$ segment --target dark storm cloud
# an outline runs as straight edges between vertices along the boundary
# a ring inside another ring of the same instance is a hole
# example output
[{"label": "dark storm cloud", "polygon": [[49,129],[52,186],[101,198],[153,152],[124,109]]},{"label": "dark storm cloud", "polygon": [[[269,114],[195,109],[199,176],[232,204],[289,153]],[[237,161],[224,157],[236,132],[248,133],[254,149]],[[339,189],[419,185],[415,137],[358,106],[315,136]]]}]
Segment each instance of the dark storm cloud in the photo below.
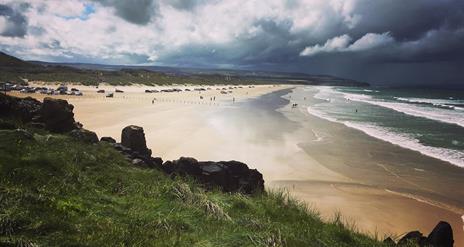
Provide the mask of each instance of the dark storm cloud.
[{"label": "dark storm cloud", "polygon": [[[463,83],[464,77],[461,71],[464,67],[464,1],[454,0],[413,0],[411,1],[360,1],[355,7],[353,13],[361,16],[359,23],[352,28],[332,23],[334,27],[320,37],[309,37],[304,34],[290,35],[284,32],[279,32],[288,40],[287,44],[277,42],[273,42],[265,47],[256,46],[256,52],[247,56],[248,60],[240,60],[239,65],[252,61],[261,69],[270,69],[300,71],[311,73],[325,73],[374,82],[397,84],[431,83],[438,81],[449,83]],[[346,34],[350,36],[354,42],[368,33],[380,34],[388,32],[394,41],[384,46],[353,52],[336,52],[332,54],[324,54],[313,57],[298,57],[298,52],[302,51],[301,41],[309,46],[318,44],[323,45],[327,39]],[[267,33],[263,33],[261,37],[254,38],[254,40],[263,40],[263,44],[269,38]],[[263,50],[267,51],[268,56],[263,56]]]},{"label": "dark storm cloud", "polygon": [[418,39],[429,31],[439,29],[458,29],[464,26],[464,1],[458,0],[419,0],[397,1],[377,1],[361,2],[357,4],[354,13],[360,15],[362,19],[352,32],[354,37],[358,38],[366,32],[372,32],[377,33],[390,32],[396,40],[401,41],[413,40]]},{"label": "dark storm cloud", "polygon": [[206,0],[167,0],[166,3],[177,9],[182,10],[191,10],[200,5],[208,1]]},{"label": "dark storm cloud", "polygon": [[243,67],[252,66],[260,66],[261,64],[276,63],[286,63],[296,57],[298,57],[299,49],[303,47],[301,43],[298,47],[298,42],[292,44],[292,40],[298,39],[298,36],[293,35],[290,31],[292,24],[290,21],[283,21],[279,22],[266,18],[256,20],[250,28],[253,32],[244,31],[231,42],[226,44],[218,45],[191,44],[186,46],[174,53],[167,54],[163,59],[167,63],[186,66],[193,66],[197,65],[206,66],[213,64],[226,65],[235,65]]},{"label": "dark storm cloud", "polygon": [[141,25],[145,25],[149,23],[158,13],[159,9],[158,2],[153,0],[93,0],[100,3],[105,6],[114,7],[116,15],[131,23]]},{"label": "dark storm cloud", "polygon": [[[353,29],[343,24],[338,20],[332,20],[326,23],[327,29],[315,36],[308,31],[296,32],[291,32],[293,22],[284,20],[260,19],[252,25],[259,30],[255,35],[250,35],[245,31],[232,42],[219,47],[214,47],[215,53],[211,54],[212,47],[205,49],[194,44],[190,45],[166,58],[168,60],[185,56],[190,58],[193,52],[197,56],[218,60],[225,63],[235,63],[244,65],[282,63],[290,63],[294,61],[302,62],[312,59],[304,58],[298,58],[298,54],[307,46],[323,44],[330,38],[346,34],[356,41],[368,33],[380,34],[388,32],[395,41],[390,45],[366,51],[350,52],[329,56],[334,59],[338,56],[348,57],[352,56],[369,63],[396,62],[428,62],[436,60],[462,60],[464,51],[462,30],[464,26],[464,1],[438,0],[411,0],[406,3],[402,1],[360,1],[355,7],[353,13],[361,17],[359,22]],[[296,8],[299,6],[289,1],[289,8]]]},{"label": "dark storm cloud", "polygon": [[12,8],[11,6],[0,4],[0,15],[6,19],[6,25],[4,29],[1,34],[2,36],[15,37],[22,37],[26,36],[28,23],[27,18],[20,12],[28,8],[28,4],[22,4],[17,7],[19,8]]},{"label": "dark storm cloud", "polygon": [[[255,21],[249,29],[255,31],[244,30],[231,42],[223,44],[187,44],[176,51],[161,55],[159,61],[166,64],[186,66],[209,66],[295,71],[319,74],[329,74],[373,82],[386,83],[431,83],[435,81],[443,81],[447,83],[463,81],[464,77],[460,71],[464,66],[464,1],[452,0],[370,1],[359,0],[351,13],[360,17],[359,21],[352,26],[344,24],[342,19],[330,9],[325,14],[336,16],[324,22],[325,28],[316,34],[309,30],[295,32],[293,20],[262,18]],[[306,57],[298,55],[305,47],[324,44],[329,39],[344,35],[351,36],[351,45],[369,33],[380,35],[387,33],[391,40],[386,44],[370,49],[348,50]],[[179,9],[193,11],[199,1],[176,0],[170,1],[170,5]],[[288,1],[287,8],[300,8],[298,1]]]},{"label": "dark storm cloud", "polygon": [[[43,42],[49,44],[46,51],[62,51],[66,61],[89,61],[110,63],[137,64],[154,63],[165,65],[241,68],[261,70],[278,70],[332,75],[376,83],[414,83],[439,81],[447,83],[464,81],[464,73],[460,72],[464,67],[464,0],[345,0],[341,1],[323,0],[302,1],[298,0],[265,0],[259,1],[229,0],[90,0],[101,4],[93,4],[96,13],[91,15],[90,21],[97,19],[102,27],[99,31],[112,39],[98,38],[99,45],[89,45],[83,40],[75,41],[74,37],[62,40],[58,37],[48,38],[46,31],[53,33],[61,30],[49,30],[46,25],[30,27],[20,4],[0,5],[0,14],[7,20],[2,32],[3,36],[23,37],[27,34],[36,37],[43,36]],[[9,40],[1,46],[18,50],[16,40]],[[107,15],[113,13],[120,18],[108,24]],[[139,25],[132,34],[123,32],[133,27],[127,23]],[[28,51],[30,43],[23,44],[24,51]],[[35,4],[36,12],[40,12],[41,4]],[[58,2],[49,1],[48,5],[58,5]],[[111,10],[99,12],[99,7]],[[83,28],[87,19],[81,18]],[[44,9],[44,14],[53,9]],[[33,15],[28,15],[32,24]],[[88,45],[81,49],[80,44]]]}]

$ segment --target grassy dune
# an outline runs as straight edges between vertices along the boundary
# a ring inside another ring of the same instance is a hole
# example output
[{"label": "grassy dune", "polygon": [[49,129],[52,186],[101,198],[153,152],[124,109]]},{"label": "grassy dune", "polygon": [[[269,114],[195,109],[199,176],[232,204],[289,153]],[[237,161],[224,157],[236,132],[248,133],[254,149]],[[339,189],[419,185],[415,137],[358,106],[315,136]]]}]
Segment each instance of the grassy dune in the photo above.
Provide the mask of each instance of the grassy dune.
[{"label": "grassy dune", "polygon": [[284,192],[272,192],[247,196],[216,191],[206,192],[193,181],[185,178],[171,179],[159,171],[135,167],[128,163],[121,154],[105,143],[89,144],[78,142],[65,135],[52,134],[39,130],[28,129],[32,137],[19,131],[2,129],[0,135],[0,246],[187,246],[383,246],[380,242],[347,228],[337,216],[331,223],[323,223],[316,213],[291,198]]}]

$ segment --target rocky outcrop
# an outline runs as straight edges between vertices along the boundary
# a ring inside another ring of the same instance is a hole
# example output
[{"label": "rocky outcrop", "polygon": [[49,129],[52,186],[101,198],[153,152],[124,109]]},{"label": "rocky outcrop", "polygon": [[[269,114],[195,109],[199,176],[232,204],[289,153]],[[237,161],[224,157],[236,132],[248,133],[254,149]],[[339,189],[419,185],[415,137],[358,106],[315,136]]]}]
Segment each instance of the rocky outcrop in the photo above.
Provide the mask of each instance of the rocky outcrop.
[{"label": "rocky outcrop", "polygon": [[121,139],[121,144],[135,152],[138,152],[139,155],[144,156],[150,157],[152,153],[150,149],[147,148],[146,143],[145,136],[143,128],[138,126],[132,125],[126,127],[122,130]]},{"label": "rocky outcrop", "polygon": [[100,141],[103,142],[112,143],[116,143],[116,140],[114,138],[110,137],[101,137]]},{"label": "rocky outcrop", "polygon": [[125,156],[127,160],[131,162],[133,164],[141,167],[152,168],[162,170],[162,166],[163,160],[159,157],[151,157],[146,155],[142,155],[138,152],[133,150],[132,149],[125,146],[120,143],[114,143],[108,142],[108,144],[112,145],[115,149]]},{"label": "rocky outcrop", "polygon": [[248,194],[264,191],[264,181],[261,173],[254,169],[249,169],[246,164],[236,161],[226,161],[212,162],[214,161],[198,162],[195,158],[182,157],[178,160],[172,161],[168,161],[163,164],[163,170],[169,174],[180,175],[188,175],[193,177],[208,188],[218,187],[225,192],[242,192]]},{"label": "rocky outcrop", "polygon": [[38,116],[42,103],[39,101],[30,97],[23,98],[19,98],[8,96],[0,93],[0,115],[5,116],[10,116],[19,119],[24,122],[30,122],[33,118]]},{"label": "rocky outcrop", "polygon": [[426,238],[420,231],[411,231],[406,234],[399,240],[397,244],[390,238],[385,239],[384,242],[388,246],[408,246],[431,247],[453,247],[454,241],[453,237],[453,233],[451,225],[447,222],[440,221]]},{"label": "rocky outcrop", "polygon": [[40,112],[40,117],[45,126],[47,130],[54,132],[62,133],[70,131],[78,127],[74,120],[73,105],[69,104],[66,100],[49,98],[45,98],[41,107]]},{"label": "rocky outcrop", "polygon": [[75,129],[70,132],[69,135],[78,140],[81,141],[89,143],[96,143],[98,142],[98,138],[96,133],[82,128],[78,128],[80,129]]},{"label": "rocky outcrop", "polygon": [[0,115],[14,118],[35,128],[44,128],[52,132],[62,133],[83,127],[78,123],[74,121],[73,106],[65,100],[48,98],[45,98],[43,103],[30,97],[23,98],[19,98],[6,95],[0,93]]},{"label": "rocky outcrop", "polygon": [[448,247],[452,247],[454,243],[452,227],[449,223],[442,221],[437,224],[437,225],[428,236],[427,238],[428,244],[432,245],[433,246]]}]

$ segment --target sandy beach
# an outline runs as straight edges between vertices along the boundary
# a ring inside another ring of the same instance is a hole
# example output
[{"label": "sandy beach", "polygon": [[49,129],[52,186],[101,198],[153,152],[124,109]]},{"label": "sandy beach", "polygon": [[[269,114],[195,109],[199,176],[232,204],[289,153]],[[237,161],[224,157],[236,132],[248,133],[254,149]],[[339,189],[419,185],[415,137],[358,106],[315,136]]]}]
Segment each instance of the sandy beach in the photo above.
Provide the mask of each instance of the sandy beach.
[{"label": "sandy beach", "polygon": [[[190,156],[202,160],[239,160],[262,172],[268,189],[285,188],[292,194],[320,212],[323,218],[329,219],[339,211],[347,222],[354,222],[360,231],[383,236],[397,236],[416,229],[428,234],[440,220],[448,221],[454,229],[456,247],[464,245],[463,215],[464,211],[464,170],[447,163],[395,145],[376,139],[356,130],[312,116],[306,108],[318,100],[311,97],[314,92],[301,86],[281,85],[257,85],[252,88],[245,86],[202,86],[211,90],[168,93],[144,93],[145,89],[160,89],[164,87],[130,86],[116,87],[125,93],[115,93],[113,98],[107,98],[94,87],[68,85],[82,90],[85,96],[51,96],[69,100],[75,107],[75,118],[86,128],[96,132],[99,137],[111,136],[119,140],[122,127],[132,124],[144,127],[148,145],[155,155],[167,160],[177,159],[181,156]],[[48,95],[32,94],[18,94],[42,99]],[[98,88],[114,92],[114,86],[105,85]],[[198,86],[177,86],[182,89],[194,89]],[[232,92],[228,94],[221,94],[222,87]],[[298,107],[292,108],[290,103],[298,103]]]}]

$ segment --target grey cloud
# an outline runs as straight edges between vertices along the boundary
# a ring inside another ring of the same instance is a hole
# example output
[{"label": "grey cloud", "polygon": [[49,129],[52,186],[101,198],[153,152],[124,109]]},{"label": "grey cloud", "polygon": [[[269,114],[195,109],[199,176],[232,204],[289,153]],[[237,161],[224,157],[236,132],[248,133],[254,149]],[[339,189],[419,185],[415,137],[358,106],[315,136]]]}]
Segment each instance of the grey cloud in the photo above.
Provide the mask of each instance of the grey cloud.
[{"label": "grey cloud", "polygon": [[392,36],[399,41],[405,41],[418,39],[430,30],[446,28],[447,29],[458,29],[464,25],[464,1],[458,0],[415,0],[403,1],[399,0],[391,1],[378,1],[362,0],[356,6],[354,12],[362,17],[362,21],[351,32],[356,36],[362,36],[366,31],[377,33],[391,32]]},{"label": "grey cloud", "polygon": [[[159,64],[198,67],[230,67],[263,70],[274,70],[320,74],[328,74],[376,83],[412,83],[431,82],[449,83],[464,80],[464,74],[460,71],[464,66],[464,0],[359,0],[350,15],[360,16],[359,22],[352,26],[346,24],[343,16],[327,4],[321,4],[324,9],[316,28],[303,28],[295,30],[297,20],[290,12],[303,7],[304,2],[297,0],[286,0],[285,11],[289,11],[290,15],[287,19],[277,18],[260,13],[259,18],[255,16],[245,16],[249,18],[258,18],[242,30],[234,30],[233,40],[225,43],[212,43],[206,39],[200,43],[187,43],[175,49],[168,47],[156,47],[157,44],[145,44],[156,52]],[[218,0],[146,0],[129,0],[125,1],[107,0],[94,0],[109,8],[113,8],[115,14],[127,21],[139,25],[146,25],[158,18],[163,18],[162,7],[169,5],[177,10],[190,11],[194,14],[204,13],[198,10],[207,4],[215,4]],[[112,63],[149,63],[149,57],[143,54],[123,53],[105,60],[94,55],[73,55],[71,60]],[[328,49],[313,56],[299,56],[306,47],[323,47],[329,39],[348,35],[351,39],[339,49]],[[380,35],[389,33],[378,46],[372,46],[368,43],[353,45],[368,33]],[[104,30],[109,36],[113,32],[119,32],[117,24]],[[18,11],[1,9],[0,13],[7,13],[11,16]],[[111,44],[104,44],[110,50],[118,50]],[[23,36],[27,29],[27,19],[23,31]],[[176,30],[162,30],[162,32],[176,32]],[[231,11],[240,13],[240,9],[231,9]],[[59,48],[59,41],[53,45]],[[32,34],[32,26],[28,30]]]},{"label": "grey cloud", "polygon": [[207,0],[167,0],[166,3],[167,4],[174,7],[175,8],[181,10],[191,10],[200,5],[207,2]]},{"label": "grey cloud", "polygon": [[27,34],[28,21],[26,17],[20,12],[28,8],[28,4],[21,4],[17,9],[7,5],[0,4],[0,16],[4,17],[7,21],[5,29],[1,33],[2,36],[15,37],[23,37]]},{"label": "grey cloud", "polygon": [[112,7],[115,9],[116,15],[131,23],[139,25],[146,25],[158,14],[159,10],[158,2],[153,0],[126,0],[122,1],[116,0],[93,0],[100,3],[105,6]]}]

